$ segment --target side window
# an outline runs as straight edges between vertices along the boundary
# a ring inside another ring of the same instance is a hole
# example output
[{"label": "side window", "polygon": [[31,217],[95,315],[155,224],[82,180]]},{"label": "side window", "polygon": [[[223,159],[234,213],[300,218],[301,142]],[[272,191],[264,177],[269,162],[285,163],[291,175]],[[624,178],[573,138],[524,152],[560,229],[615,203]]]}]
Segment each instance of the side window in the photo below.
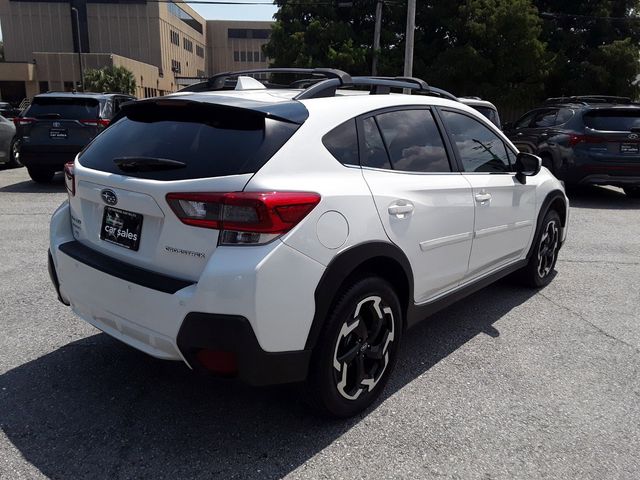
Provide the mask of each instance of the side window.
[{"label": "side window", "polygon": [[391,165],[379,130],[375,120],[372,116],[362,121],[363,129],[363,150],[361,153],[361,165],[369,167],[387,169],[391,169]]},{"label": "side window", "polygon": [[322,139],[323,144],[334,157],[344,165],[359,165],[358,156],[358,140],[355,119],[351,119],[335,128],[325,135]]},{"label": "side window", "polygon": [[565,108],[563,108],[558,111],[555,123],[555,125],[562,125],[569,121],[573,116],[575,112],[571,109]]},{"label": "side window", "polygon": [[545,110],[539,111],[533,120],[532,127],[537,128],[543,128],[552,126],[556,124],[556,118],[558,111],[557,109],[553,109],[549,110]]},{"label": "side window", "polygon": [[514,127],[516,129],[526,128],[529,127],[530,123],[537,111],[533,111],[526,114],[515,122]]},{"label": "side window", "polygon": [[451,139],[456,146],[460,156],[465,172],[476,172],[499,173],[512,171],[505,143],[497,135],[475,119],[462,114],[442,109],[442,115]]},{"label": "side window", "polygon": [[415,110],[405,110],[379,114],[376,118],[390,158],[394,170],[416,172],[450,172],[451,170],[446,151],[443,141],[431,111],[424,109]]}]

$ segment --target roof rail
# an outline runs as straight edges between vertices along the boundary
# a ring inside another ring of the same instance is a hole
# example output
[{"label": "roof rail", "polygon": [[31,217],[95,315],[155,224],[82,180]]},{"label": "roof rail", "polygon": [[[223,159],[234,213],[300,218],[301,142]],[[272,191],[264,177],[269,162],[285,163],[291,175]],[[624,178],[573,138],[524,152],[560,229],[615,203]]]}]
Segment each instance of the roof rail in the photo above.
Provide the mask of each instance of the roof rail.
[{"label": "roof rail", "polygon": [[554,104],[577,103],[586,105],[592,103],[605,103],[628,104],[633,103],[631,98],[618,96],[596,95],[578,95],[580,96],[558,97],[550,97],[545,100],[544,104]]},{"label": "roof rail", "polygon": [[342,85],[335,79],[329,79],[316,83],[297,95],[294,99],[299,100],[334,96],[337,89],[342,86],[366,86],[370,87],[370,94],[388,94],[391,88],[404,89],[408,89],[419,93],[433,95],[457,101],[457,97],[447,91],[437,88],[429,86],[424,80],[413,77],[371,77],[364,76],[360,77],[353,77],[350,85]]},{"label": "roof rail", "polygon": [[241,75],[266,74],[304,74],[338,80],[340,85],[349,85],[351,82],[351,76],[342,70],[326,68],[266,68],[262,69],[255,69],[225,72],[214,75],[205,81],[190,85],[179,91],[187,91],[198,92],[224,89],[226,80],[233,77],[237,77]]}]

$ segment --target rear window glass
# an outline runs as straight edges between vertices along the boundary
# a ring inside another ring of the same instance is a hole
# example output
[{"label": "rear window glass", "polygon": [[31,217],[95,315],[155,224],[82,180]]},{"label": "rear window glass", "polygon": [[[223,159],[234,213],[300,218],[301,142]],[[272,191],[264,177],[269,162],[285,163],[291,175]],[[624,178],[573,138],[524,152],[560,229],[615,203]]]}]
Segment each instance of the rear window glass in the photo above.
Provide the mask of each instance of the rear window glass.
[{"label": "rear window glass", "polygon": [[[129,114],[113,124],[97,137],[79,157],[80,163],[86,167],[106,172],[164,181],[214,177],[250,173],[254,173],[265,164],[296,131],[298,125],[267,118],[249,111],[229,108],[185,108],[153,108]],[[185,163],[186,167],[161,170],[129,171],[123,172],[113,161],[122,157],[138,158],[142,157],[175,160]]]},{"label": "rear window glass", "polygon": [[500,123],[497,111],[489,107],[481,106],[473,106],[473,107],[494,124],[497,126],[500,126]]},{"label": "rear window glass", "polygon": [[627,111],[613,110],[609,111],[605,110],[600,110],[588,112],[584,115],[584,122],[587,127],[597,130],[610,131],[631,131],[632,128],[640,128],[640,109],[631,109]]},{"label": "rear window glass", "polygon": [[359,165],[358,148],[358,140],[355,119],[351,119],[335,128],[324,136],[322,140],[323,144],[336,159],[345,165]]},{"label": "rear window glass", "polygon": [[99,103],[97,99],[89,98],[74,98],[36,97],[31,105],[25,113],[25,116],[44,119],[49,118],[70,119],[74,120],[91,119],[99,118]]}]

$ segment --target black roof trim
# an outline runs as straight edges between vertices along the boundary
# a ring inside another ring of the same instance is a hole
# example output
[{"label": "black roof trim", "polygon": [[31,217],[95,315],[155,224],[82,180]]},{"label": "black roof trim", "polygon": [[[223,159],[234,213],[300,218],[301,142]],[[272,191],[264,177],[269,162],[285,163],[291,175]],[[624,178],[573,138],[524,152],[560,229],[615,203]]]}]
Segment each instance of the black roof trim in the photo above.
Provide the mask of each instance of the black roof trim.
[{"label": "black roof trim", "polygon": [[193,104],[206,106],[248,110],[262,115],[267,118],[270,118],[300,125],[305,122],[309,115],[308,111],[304,105],[298,101],[266,102],[243,98],[220,95],[207,95],[195,93],[173,96],[157,97],[123,104],[121,111],[122,115],[118,114],[118,119],[134,109],[144,108],[147,105],[168,105]]},{"label": "black roof trim", "polygon": [[580,96],[556,97],[547,98],[542,105],[567,104],[580,104],[584,105],[595,104],[633,104],[632,99],[628,97],[600,95],[578,95]]}]

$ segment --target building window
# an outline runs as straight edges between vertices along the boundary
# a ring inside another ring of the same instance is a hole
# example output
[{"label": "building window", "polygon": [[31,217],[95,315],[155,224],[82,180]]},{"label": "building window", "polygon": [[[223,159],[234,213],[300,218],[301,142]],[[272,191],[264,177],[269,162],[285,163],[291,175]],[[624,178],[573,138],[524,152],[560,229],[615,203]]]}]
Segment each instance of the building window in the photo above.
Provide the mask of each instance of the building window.
[{"label": "building window", "polygon": [[176,73],[181,73],[181,61],[171,60],[171,67],[173,72]]},{"label": "building window", "polygon": [[191,52],[193,52],[193,45],[192,41],[184,37],[183,38],[183,48],[188,51]]},{"label": "building window", "polygon": [[247,52],[243,51],[241,52],[240,53],[240,59],[242,62],[246,62],[247,60]]},{"label": "building window", "polygon": [[256,51],[254,51],[253,54],[254,62],[259,62],[260,60],[260,52]]},{"label": "building window", "polygon": [[204,58],[204,49],[202,46],[198,45],[196,45],[196,55],[202,58]]},{"label": "building window", "polygon": [[178,33],[172,30],[170,30],[170,39],[171,43],[172,43],[179,46],[180,44],[180,38]]},{"label": "building window", "polygon": [[264,52],[260,52],[260,61],[264,63],[265,62],[267,61],[266,54],[265,56]]},{"label": "building window", "polygon": [[169,14],[170,13],[181,20],[188,25],[201,34],[203,33],[203,27],[201,23],[180,7],[174,2],[170,2],[168,5]]},{"label": "building window", "polygon": [[234,60],[235,62],[239,62],[240,60],[240,55],[239,51],[234,51]]},{"label": "building window", "polygon": [[48,81],[40,81],[39,84],[39,89],[40,93],[44,93],[48,91],[49,90],[49,86]]},{"label": "building window", "polygon": [[253,39],[267,39],[270,37],[271,29],[243,29],[241,28],[233,29],[229,28],[228,31],[228,38]]},{"label": "building window", "polygon": [[202,70],[197,70],[197,76],[202,78],[205,77],[205,72]]}]

